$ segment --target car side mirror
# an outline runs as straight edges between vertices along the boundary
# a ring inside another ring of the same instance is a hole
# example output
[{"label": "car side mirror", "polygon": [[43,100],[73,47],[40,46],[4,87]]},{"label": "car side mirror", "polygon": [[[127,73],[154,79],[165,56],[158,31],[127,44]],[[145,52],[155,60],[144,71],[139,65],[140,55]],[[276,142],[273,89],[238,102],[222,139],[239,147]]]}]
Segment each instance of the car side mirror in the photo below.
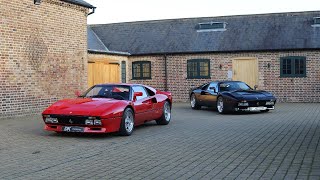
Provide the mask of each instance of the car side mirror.
[{"label": "car side mirror", "polygon": [[79,90],[77,90],[74,92],[77,97],[79,97],[81,94]]},{"label": "car side mirror", "polygon": [[209,87],[210,90],[214,91],[215,94],[216,92],[216,88],[214,87]]},{"label": "car side mirror", "polygon": [[133,101],[136,101],[136,98],[140,96],[143,96],[143,93],[141,92],[134,92],[133,99]]},{"label": "car side mirror", "polygon": [[255,85],[254,88],[255,91],[258,87],[258,85]]}]

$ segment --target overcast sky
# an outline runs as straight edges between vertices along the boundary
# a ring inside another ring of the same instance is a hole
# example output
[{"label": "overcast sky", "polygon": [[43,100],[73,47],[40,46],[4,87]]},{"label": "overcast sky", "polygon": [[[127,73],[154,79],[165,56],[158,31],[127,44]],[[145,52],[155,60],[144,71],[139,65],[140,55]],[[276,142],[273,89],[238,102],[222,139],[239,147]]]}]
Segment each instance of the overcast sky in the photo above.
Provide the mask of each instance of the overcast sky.
[{"label": "overcast sky", "polygon": [[312,11],[316,10],[320,10],[320,0],[253,0],[84,0],[97,7],[96,12],[88,17],[88,24],[101,24],[123,22],[139,21],[148,20],[169,19],[195,17],[207,17],[231,15],[252,14],[256,14],[280,12]]}]

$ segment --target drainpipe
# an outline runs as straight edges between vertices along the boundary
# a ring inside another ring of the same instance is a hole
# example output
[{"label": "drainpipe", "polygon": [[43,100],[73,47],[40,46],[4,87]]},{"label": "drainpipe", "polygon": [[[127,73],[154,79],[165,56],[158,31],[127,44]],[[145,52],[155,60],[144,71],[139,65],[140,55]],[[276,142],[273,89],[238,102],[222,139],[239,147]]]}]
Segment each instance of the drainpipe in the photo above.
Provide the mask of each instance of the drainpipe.
[{"label": "drainpipe", "polygon": [[164,54],[164,59],[165,73],[165,88],[164,86],[166,92],[167,90],[168,92],[168,80],[167,65],[167,56],[168,55]]},{"label": "drainpipe", "polygon": [[88,16],[94,13],[96,8],[97,7],[93,7],[91,12],[86,16]]}]

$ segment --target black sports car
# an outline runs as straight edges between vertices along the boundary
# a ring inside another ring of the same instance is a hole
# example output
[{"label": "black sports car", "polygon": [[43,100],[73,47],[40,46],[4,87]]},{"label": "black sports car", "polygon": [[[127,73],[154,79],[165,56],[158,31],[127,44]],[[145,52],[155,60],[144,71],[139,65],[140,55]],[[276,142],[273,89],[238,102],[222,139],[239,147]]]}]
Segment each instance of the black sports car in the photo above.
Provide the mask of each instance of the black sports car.
[{"label": "black sports car", "polygon": [[276,98],[270,93],[265,91],[260,91],[253,89],[245,83],[240,81],[218,81],[214,82],[210,82],[202,85],[196,88],[191,90],[190,95],[190,102],[192,109],[199,109],[203,106],[212,107],[216,107],[217,111],[222,114],[227,112],[248,111],[259,111],[266,112],[270,110],[273,110],[276,102]]}]

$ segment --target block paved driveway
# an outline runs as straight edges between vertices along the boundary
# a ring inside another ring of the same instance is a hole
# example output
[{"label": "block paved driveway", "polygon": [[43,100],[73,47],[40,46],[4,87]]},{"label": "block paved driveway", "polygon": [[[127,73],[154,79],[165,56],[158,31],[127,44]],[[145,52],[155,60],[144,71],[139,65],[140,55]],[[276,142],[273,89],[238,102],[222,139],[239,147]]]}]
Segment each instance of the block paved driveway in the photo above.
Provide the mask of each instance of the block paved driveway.
[{"label": "block paved driveway", "polygon": [[320,104],[305,104],[301,103],[287,104],[278,104],[276,110],[271,112],[255,114],[220,115],[212,110],[191,110],[188,104],[174,104],[172,122],[167,126],[159,126],[152,122],[136,129],[131,137],[121,137],[114,134],[108,135],[63,135],[42,131],[43,123],[39,116],[0,120],[0,179],[152,179],[259,179],[320,179]]}]

